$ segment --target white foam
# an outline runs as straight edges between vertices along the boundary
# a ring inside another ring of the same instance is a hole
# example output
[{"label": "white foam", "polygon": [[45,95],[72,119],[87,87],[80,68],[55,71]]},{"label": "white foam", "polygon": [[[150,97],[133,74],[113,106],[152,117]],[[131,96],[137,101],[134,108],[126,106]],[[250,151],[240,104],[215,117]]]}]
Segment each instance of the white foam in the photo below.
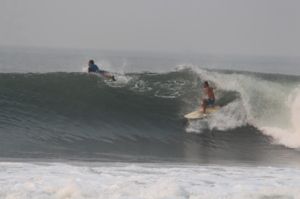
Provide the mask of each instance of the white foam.
[{"label": "white foam", "polygon": [[248,121],[247,119],[247,115],[245,114],[245,110],[243,110],[240,100],[237,100],[223,107],[217,112],[211,115],[204,119],[200,120],[195,120],[189,121],[189,125],[187,125],[186,130],[186,132],[191,133],[201,133],[208,129],[212,130],[215,129],[223,131],[236,128],[236,127],[246,125]]},{"label": "white foam", "polygon": [[111,87],[117,87],[119,88],[127,86],[127,85],[132,79],[133,78],[124,74],[113,74],[115,77],[116,81],[107,80],[105,81],[107,85],[109,85]]},{"label": "white foam", "polygon": [[266,134],[273,137],[275,142],[276,143],[281,144],[287,147],[292,148],[300,148],[300,96],[300,89],[295,89],[295,91],[290,94],[289,97],[288,103],[292,105],[290,107],[289,105],[290,115],[290,121],[291,125],[285,128],[281,128],[269,126],[265,126],[261,128],[265,134]]},{"label": "white foam", "polygon": [[22,163],[0,163],[0,198],[10,199],[11,198],[33,199],[42,198],[55,198],[60,199],[73,198],[78,199],[85,198],[122,199],[126,198],[135,199],[185,199],[208,198],[212,199],[217,198],[271,198],[275,197],[280,198],[296,198],[300,197],[300,170],[296,168],[252,167],[201,166],[194,165],[156,164],[127,164],[109,163],[86,166],[77,166],[59,163],[44,164]]}]

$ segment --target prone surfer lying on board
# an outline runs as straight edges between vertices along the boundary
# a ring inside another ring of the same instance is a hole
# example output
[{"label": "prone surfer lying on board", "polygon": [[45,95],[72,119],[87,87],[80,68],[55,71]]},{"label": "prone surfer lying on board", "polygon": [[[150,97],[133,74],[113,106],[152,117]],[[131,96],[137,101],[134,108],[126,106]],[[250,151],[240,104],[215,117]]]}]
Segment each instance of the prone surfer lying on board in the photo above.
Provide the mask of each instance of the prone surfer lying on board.
[{"label": "prone surfer lying on board", "polygon": [[205,113],[206,113],[206,109],[208,106],[212,106],[212,108],[215,104],[215,97],[214,92],[212,87],[210,87],[207,81],[205,81],[203,87],[204,97],[202,101],[201,108],[202,106],[202,112]]},{"label": "prone surfer lying on board", "polygon": [[107,72],[108,71],[100,70],[98,67],[94,62],[94,60],[89,60],[88,67],[88,72],[91,73],[89,72],[97,73],[101,74],[101,75],[114,81],[116,81],[115,77]]}]

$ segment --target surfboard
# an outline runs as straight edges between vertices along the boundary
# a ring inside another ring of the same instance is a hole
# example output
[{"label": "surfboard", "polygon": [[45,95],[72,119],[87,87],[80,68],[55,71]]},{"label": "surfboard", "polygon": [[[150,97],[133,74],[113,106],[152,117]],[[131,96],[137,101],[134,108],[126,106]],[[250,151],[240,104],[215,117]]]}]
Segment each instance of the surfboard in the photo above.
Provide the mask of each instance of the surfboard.
[{"label": "surfboard", "polygon": [[116,81],[115,76],[110,73],[106,71],[102,71],[100,72],[91,72],[91,73],[96,75],[101,78],[106,79],[104,80]]},{"label": "surfboard", "polygon": [[216,106],[212,107],[208,107],[206,110],[206,114],[202,113],[200,109],[192,112],[185,115],[184,114],[184,118],[191,120],[199,119],[203,119],[218,111],[221,107],[219,106]]}]

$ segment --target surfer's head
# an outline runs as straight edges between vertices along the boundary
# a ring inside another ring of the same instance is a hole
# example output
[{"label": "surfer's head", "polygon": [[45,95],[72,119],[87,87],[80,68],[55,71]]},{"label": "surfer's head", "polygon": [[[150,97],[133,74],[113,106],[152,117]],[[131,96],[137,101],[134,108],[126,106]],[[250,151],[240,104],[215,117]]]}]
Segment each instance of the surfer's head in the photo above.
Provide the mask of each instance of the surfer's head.
[{"label": "surfer's head", "polygon": [[89,60],[88,64],[90,65],[94,65],[94,60]]},{"label": "surfer's head", "polygon": [[208,81],[205,81],[203,85],[205,88],[209,87]]}]

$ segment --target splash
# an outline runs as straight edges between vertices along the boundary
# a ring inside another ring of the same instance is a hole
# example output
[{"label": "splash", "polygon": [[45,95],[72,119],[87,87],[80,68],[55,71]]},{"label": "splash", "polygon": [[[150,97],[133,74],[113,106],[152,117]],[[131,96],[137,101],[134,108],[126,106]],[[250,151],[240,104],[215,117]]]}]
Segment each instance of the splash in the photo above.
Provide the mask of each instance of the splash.
[{"label": "splash", "polygon": [[202,133],[204,130],[209,129],[215,129],[224,131],[226,130],[233,129],[237,127],[242,126],[247,124],[247,116],[245,112],[245,109],[243,109],[242,102],[241,100],[237,100],[225,106],[219,111],[208,118],[203,120],[193,121],[190,122],[186,129],[187,132],[192,133]]},{"label": "splash", "polygon": [[300,122],[299,124],[300,118],[300,89],[298,88],[291,94],[290,94],[288,102],[289,104],[290,102],[291,106],[289,106],[290,118],[290,125],[285,128],[272,127],[268,126],[264,127],[261,128],[264,134],[268,135],[274,138],[274,143],[281,144],[287,147],[292,148],[300,148]]}]

